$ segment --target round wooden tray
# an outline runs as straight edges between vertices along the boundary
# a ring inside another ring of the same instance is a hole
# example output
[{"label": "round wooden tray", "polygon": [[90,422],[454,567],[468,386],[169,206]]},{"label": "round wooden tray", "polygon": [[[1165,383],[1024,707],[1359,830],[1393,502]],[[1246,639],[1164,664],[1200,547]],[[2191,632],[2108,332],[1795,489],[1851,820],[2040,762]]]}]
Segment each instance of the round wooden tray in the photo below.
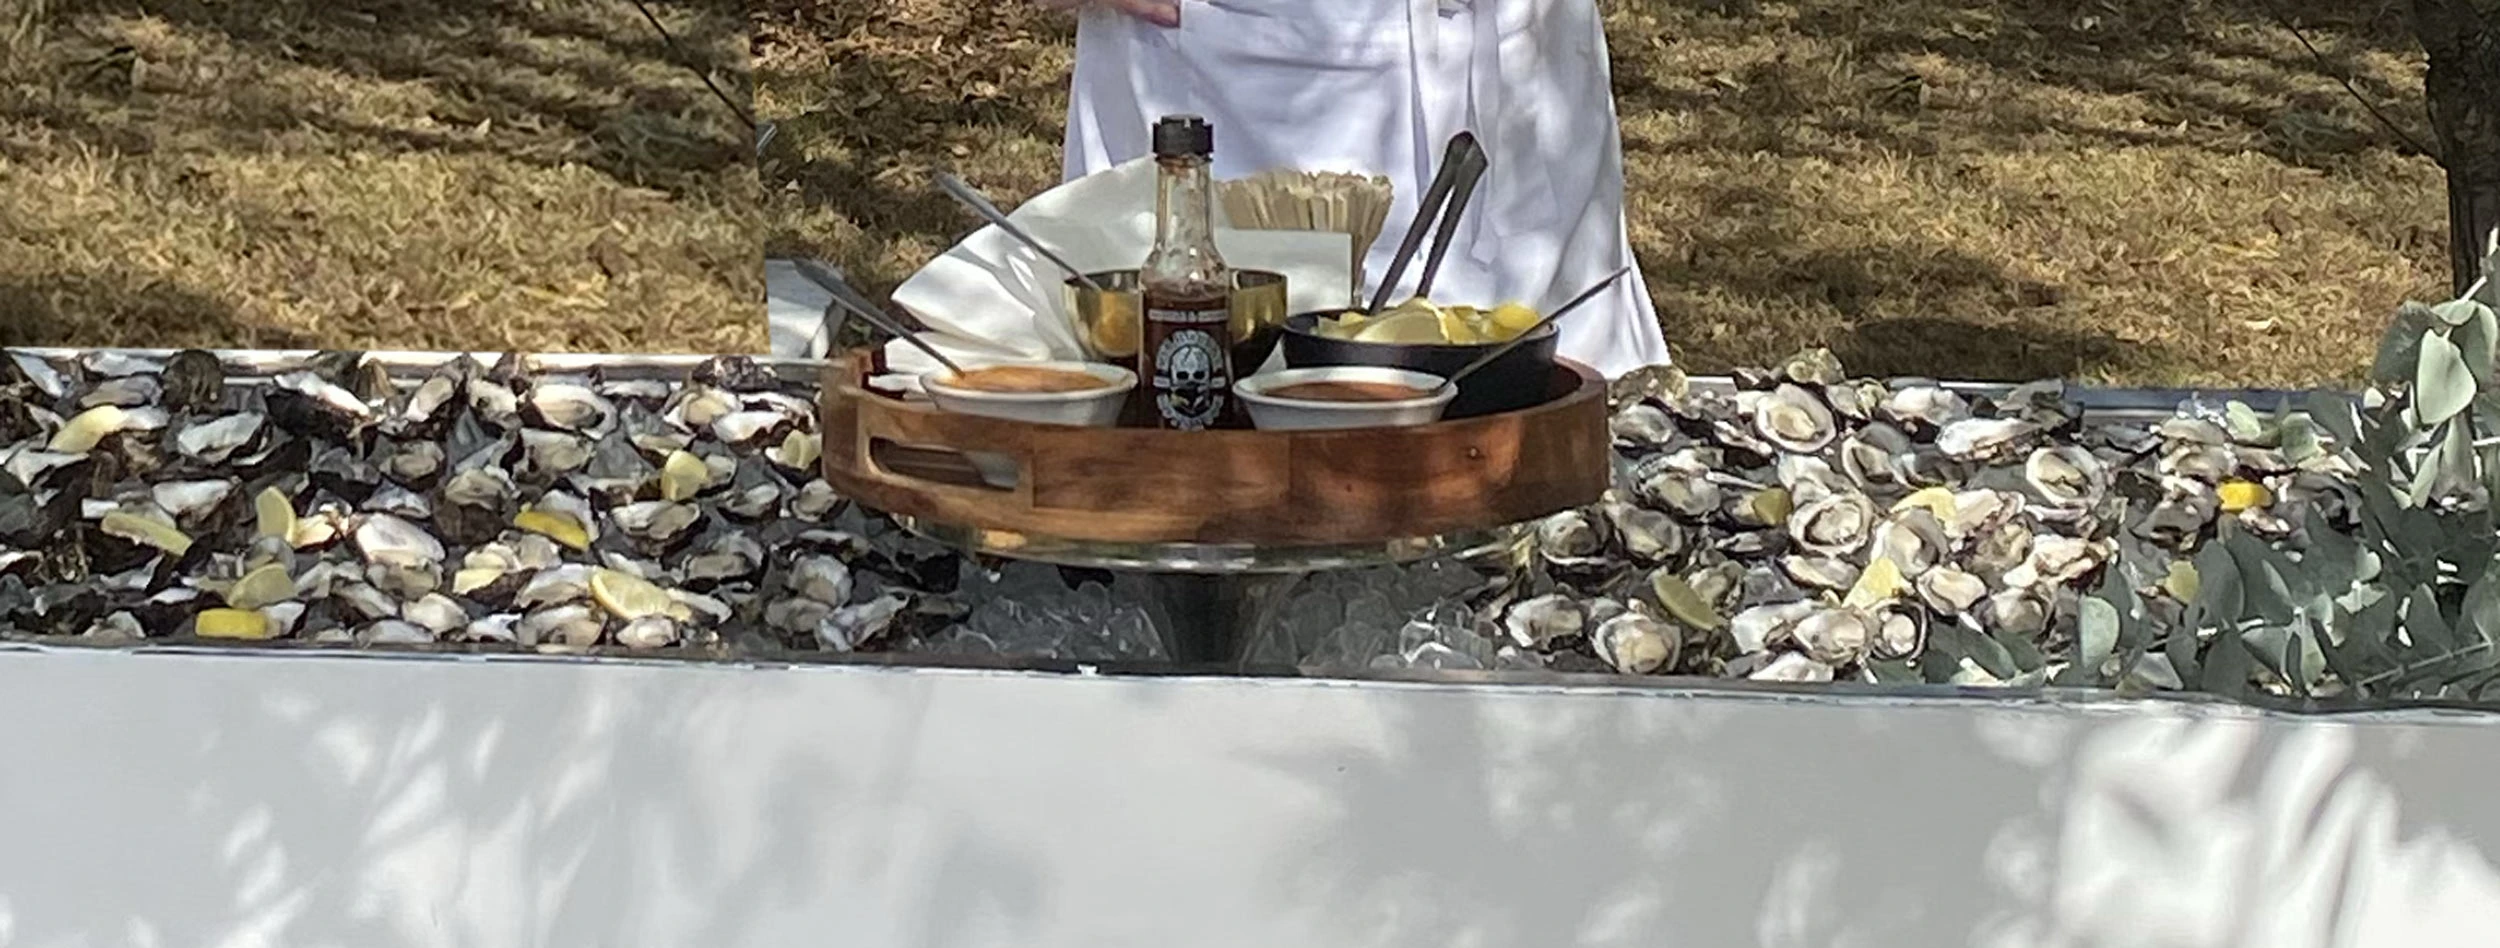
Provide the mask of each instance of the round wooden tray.
[{"label": "round wooden tray", "polygon": [[846,495],[941,539],[1006,556],[1195,572],[1288,570],[1317,563],[1393,562],[1484,547],[1505,527],[1596,501],[1608,486],[1611,468],[1604,379],[1585,366],[1559,361],[1547,401],[1525,410],[1410,427],[1331,431],[1195,431],[1043,425],[951,413],[868,389],[865,382],[878,365],[872,349],[833,358],[822,387],[823,468],[829,482]]}]

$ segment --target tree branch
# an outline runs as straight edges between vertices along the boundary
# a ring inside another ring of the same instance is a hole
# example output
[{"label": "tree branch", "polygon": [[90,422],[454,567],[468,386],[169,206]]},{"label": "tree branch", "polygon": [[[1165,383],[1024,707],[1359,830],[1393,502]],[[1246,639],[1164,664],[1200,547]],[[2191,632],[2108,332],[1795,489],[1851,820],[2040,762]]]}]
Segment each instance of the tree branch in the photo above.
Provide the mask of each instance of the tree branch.
[{"label": "tree branch", "polygon": [[2266,0],[2265,6],[2270,16],[2299,42],[2323,71],[2333,78],[2380,124],[2405,144],[2420,153],[2438,159],[2442,155],[2438,148],[2426,145],[2383,113],[2372,101],[2361,93],[2353,81],[2342,71],[2336,68],[2283,11],[2278,0]]},{"label": "tree branch", "polygon": [[725,93],[713,80],[708,70],[697,68],[694,60],[686,56],[673,37],[644,0],[629,0],[658,34],[672,55],[697,76],[712,93],[753,133],[757,128],[756,123],[746,110]]}]

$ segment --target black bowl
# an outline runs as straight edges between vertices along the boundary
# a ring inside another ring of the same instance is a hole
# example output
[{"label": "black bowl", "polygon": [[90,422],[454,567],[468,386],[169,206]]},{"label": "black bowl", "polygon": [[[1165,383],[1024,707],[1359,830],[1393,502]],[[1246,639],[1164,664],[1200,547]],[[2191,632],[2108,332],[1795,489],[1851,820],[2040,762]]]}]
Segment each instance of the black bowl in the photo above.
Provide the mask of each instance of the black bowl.
[{"label": "black bowl", "polygon": [[[1321,336],[1315,331],[1319,318],[1340,315],[1338,311],[1297,314],[1286,320],[1281,349],[1290,368],[1350,365],[1395,367],[1448,377],[1489,351],[1490,345],[1406,344],[1347,341]],[[1444,418],[1469,417],[1528,409],[1548,400],[1557,345],[1557,331],[1550,325],[1539,329],[1530,339],[1462,381]]]}]

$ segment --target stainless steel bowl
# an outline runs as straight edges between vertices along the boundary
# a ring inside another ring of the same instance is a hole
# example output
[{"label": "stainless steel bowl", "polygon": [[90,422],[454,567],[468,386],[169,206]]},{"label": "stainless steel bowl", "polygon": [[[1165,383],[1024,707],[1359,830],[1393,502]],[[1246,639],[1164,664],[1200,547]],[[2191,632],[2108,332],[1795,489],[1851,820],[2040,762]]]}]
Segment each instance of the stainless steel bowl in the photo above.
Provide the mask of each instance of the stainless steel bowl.
[{"label": "stainless steel bowl", "polygon": [[[1143,304],[1138,271],[1131,269],[1087,274],[1105,288],[1099,292],[1072,277],[1064,283],[1073,331],[1093,359],[1126,365],[1135,361],[1141,336]],[[1233,367],[1244,375],[1263,366],[1275,349],[1289,314],[1287,278],[1272,271],[1235,270],[1235,285],[1230,304]]]}]

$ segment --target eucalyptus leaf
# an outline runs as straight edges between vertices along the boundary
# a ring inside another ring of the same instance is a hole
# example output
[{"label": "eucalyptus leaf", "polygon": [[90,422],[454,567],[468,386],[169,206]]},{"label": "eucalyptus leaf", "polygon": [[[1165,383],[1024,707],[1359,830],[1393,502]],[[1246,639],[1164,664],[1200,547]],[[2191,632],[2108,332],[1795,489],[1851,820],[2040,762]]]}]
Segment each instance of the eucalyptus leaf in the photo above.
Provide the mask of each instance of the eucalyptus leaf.
[{"label": "eucalyptus leaf", "polygon": [[2308,636],[2295,632],[2282,645],[2278,654],[2282,657],[2277,666],[2277,672],[2292,689],[2297,696],[2306,697],[2312,692],[2312,685],[2308,669],[2316,667],[2316,662],[2306,662],[2310,640]]},{"label": "eucalyptus leaf", "polygon": [[2475,637],[2486,640],[2500,638],[2500,563],[2486,563],[2483,571],[2468,589],[2460,609],[2459,628],[2472,631]]},{"label": "eucalyptus leaf", "polygon": [[2243,605],[2240,613],[2228,617],[2226,622],[2252,615],[2270,624],[2283,624],[2291,621],[2295,605],[2290,585],[2283,573],[2299,569],[2287,554],[2277,551],[2233,523],[2226,523],[2221,533],[2222,545],[2238,568],[2242,585]]},{"label": "eucalyptus leaf", "polygon": [[2208,652],[2197,685],[2203,690],[2229,698],[2247,698],[2251,693],[2251,674],[2257,665],[2249,647],[2239,634],[2226,630],[2224,634],[2217,636],[2212,647]]},{"label": "eucalyptus leaf", "polygon": [[2359,682],[2384,669],[2383,665],[2371,661],[2359,639],[2348,632],[2342,638],[2320,641],[2319,646],[2324,667],[2337,678],[2347,683]]},{"label": "eucalyptus leaf", "polygon": [[2243,401],[2233,400],[2226,403],[2224,414],[2224,427],[2233,439],[2242,443],[2262,445],[2271,440],[2272,433],[2266,419]]},{"label": "eucalyptus leaf", "polygon": [[2194,631],[2236,625],[2244,613],[2245,602],[2241,572],[2225,543],[2212,543],[2200,550],[2193,561],[2201,586],[2196,602],[2189,609],[2187,625]]},{"label": "eucalyptus leaf", "polygon": [[1893,661],[1871,660],[1864,664],[1867,670],[1876,683],[1889,685],[1912,684],[1922,683],[1924,679],[1918,667],[1909,661]]},{"label": "eucalyptus leaf", "polygon": [[[2000,631],[1991,631],[1987,638],[1999,646],[2016,669],[2018,674],[2032,674],[2047,667],[2047,658],[2029,636],[2011,634]],[[2010,678],[2015,677],[2001,674],[1998,677]]]},{"label": "eucalyptus leaf", "polygon": [[2437,494],[2442,474],[2448,465],[2445,455],[2450,441],[2443,434],[2453,426],[2442,424],[2441,436],[2419,460],[2407,484],[2403,497],[2403,505],[2409,509],[2421,509]]},{"label": "eucalyptus leaf", "polygon": [[1990,635],[1972,633],[1962,640],[1967,648],[1965,656],[1999,679],[2011,680],[2027,670],[2007,649],[2003,642]]},{"label": "eucalyptus leaf", "polygon": [[2187,686],[2181,674],[2173,665],[2169,657],[2159,653],[2146,653],[2138,660],[2130,664],[2125,675],[2121,680],[2122,687],[2132,684],[2152,690],[2173,691],[2182,690]]},{"label": "eucalyptus leaf", "polygon": [[2407,640],[2417,648],[2427,650],[2435,654],[2445,654],[2457,648],[2458,643],[2447,620],[2441,613],[2434,591],[2428,585],[2416,587],[2406,598],[2400,617],[2401,629]]},{"label": "eucalyptus leaf", "polygon": [[2326,452],[2310,415],[2301,414],[2287,417],[2280,425],[2280,444],[2286,458],[2295,465],[2309,462],[2323,456]]},{"label": "eucalyptus leaf", "polygon": [[2165,646],[2164,656],[2175,674],[2185,682],[2201,681],[2202,668],[2198,653],[2200,645],[2200,640],[2193,625],[2184,622],[2172,629]]},{"label": "eucalyptus leaf", "polygon": [[2427,332],[2421,339],[2414,376],[2413,401],[2419,425],[2426,426],[2441,423],[2453,417],[2470,403],[2477,391],[2474,378],[2459,347],[2442,335]]},{"label": "eucalyptus leaf", "polygon": [[2391,382],[2410,381],[2414,375],[2422,339],[2439,320],[2429,306],[2408,301],[2402,306],[2381,340],[2373,365],[2371,376],[2374,381]]},{"label": "eucalyptus leaf", "polygon": [[2439,453],[2438,478],[2433,492],[2436,497],[2459,497],[2468,495],[2479,486],[2477,474],[2477,455],[2472,443],[2473,439],[2469,416],[2460,416],[2446,426],[2445,437]]},{"label": "eucalyptus leaf", "polygon": [[2450,327],[2460,327],[2472,321],[2478,311],[2486,314],[2490,312],[2489,308],[2471,299],[2459,299],[2430,306],[2433,314],[2441,324]]},{"label": "eucalyptus leaf", "polygon": [[2451,339],[2459,348],[2469,370],[2478,383],[2485,386],[2492,385],[2495,343],[2500,343],[2500,317],[2496,317],[2492,307],[2469,300],[2443,304],[2448,307],[2464,307],[2468,312],[2467,319],[2452,332]]},{"label": "eucalyptus leaf", "polygon": [[2361,443],[2352,399],[2345,394],[2320,390],[2311,392],[2304,396],[2305,416],[2324,429],[2342,445],[2349,447]]}]

